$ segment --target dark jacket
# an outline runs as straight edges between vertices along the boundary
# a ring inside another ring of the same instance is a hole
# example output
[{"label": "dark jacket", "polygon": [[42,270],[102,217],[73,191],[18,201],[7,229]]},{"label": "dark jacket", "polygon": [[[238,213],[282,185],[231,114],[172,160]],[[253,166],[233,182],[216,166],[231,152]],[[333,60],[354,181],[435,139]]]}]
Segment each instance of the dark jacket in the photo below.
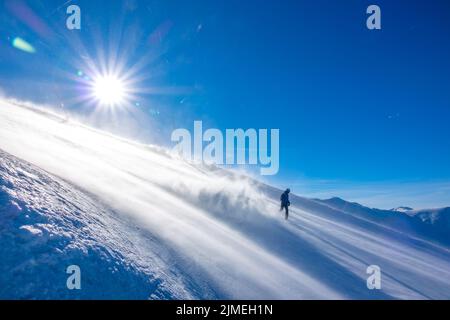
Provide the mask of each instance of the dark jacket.
[{"label": "dark jacket", "polygon": [[285,191],[281,196],[280,198],[281,202],[281,205],[284,206],[288,206],[290,205],[289,198],[289,193]]}]

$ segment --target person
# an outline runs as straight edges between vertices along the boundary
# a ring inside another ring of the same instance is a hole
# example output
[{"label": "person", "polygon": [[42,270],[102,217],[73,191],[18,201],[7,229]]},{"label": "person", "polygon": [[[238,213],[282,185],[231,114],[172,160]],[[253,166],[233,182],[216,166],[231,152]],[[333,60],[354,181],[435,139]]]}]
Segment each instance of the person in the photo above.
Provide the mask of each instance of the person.
[{"label": "person", "polygon": [[288,208],[290,205],[289,196],[290,190],[289,188],[285,191],[284,191],[280,198],[281,202],[281,206],[280,210],[281,212],[284,208],[285,210],[285,219],[287,220],[289,215],[289,211]]}]

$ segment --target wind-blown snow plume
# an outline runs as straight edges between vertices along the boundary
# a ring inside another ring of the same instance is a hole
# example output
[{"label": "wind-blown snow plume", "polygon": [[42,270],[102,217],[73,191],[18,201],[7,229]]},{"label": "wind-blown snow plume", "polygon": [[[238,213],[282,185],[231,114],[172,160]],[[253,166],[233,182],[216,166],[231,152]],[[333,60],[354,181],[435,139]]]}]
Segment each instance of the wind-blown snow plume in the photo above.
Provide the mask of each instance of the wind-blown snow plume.
[{"label": "wind-blown snow plume", "polygon": [[[0,296],[17,297],[71,297],[65,290],[64,269],[74,257],[85,257],[85,277],[102,272],[115,264],[118,272],[93,281],[96,285],[79,293],[79,297],[98,297],[167,298],[271,298],[279,299],[354,298],[450,298],[450,256],[448,248],[352,215],[318,201],[298,197],[293,199],[292,221],[284,222],[278,211],[278,191],[258,183],[248,178],[222,169],[198,166],[182,161],[161,148],[134,143],[64,119],[48,112],[3,101],[0,106],[1,185],[5,206],[0,212],[0,226],[9,232],[8,245],[0,249],[2,255],[18,254],[2,266],[1,287],[9,288],[0,292]],[[23,276],[23,281],[14,282],[13,277],[44,265],[50,261],[63,271],[61,275],[43,268],[35,277],[49,281],[35,281],[46,288],[42,291],[32,286],[32,281]],[[382,291],[368,290],[366,286],[366,267],[377,263],[385,274]],[[64,239],[56,243],[47,240],[50,235]],[[39,263],[29,263],[33,259]]]}]

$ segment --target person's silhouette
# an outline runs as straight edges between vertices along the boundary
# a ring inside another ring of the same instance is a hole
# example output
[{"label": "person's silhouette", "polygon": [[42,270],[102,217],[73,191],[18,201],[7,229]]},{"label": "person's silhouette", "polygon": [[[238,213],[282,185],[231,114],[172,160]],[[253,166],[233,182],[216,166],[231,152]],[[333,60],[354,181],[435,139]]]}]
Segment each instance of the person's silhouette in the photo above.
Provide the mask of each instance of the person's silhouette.
[{"label": "person's silhouette", "polygon": [[281,206],[280,210],[281,212],[284,208],[285,210],[285,219],[287,220],[289,215],[289,211],[288,207],[290,206],[289,196],[290,190],[289,188],[284,192],[283,193],[280,198],[281,202]]}]

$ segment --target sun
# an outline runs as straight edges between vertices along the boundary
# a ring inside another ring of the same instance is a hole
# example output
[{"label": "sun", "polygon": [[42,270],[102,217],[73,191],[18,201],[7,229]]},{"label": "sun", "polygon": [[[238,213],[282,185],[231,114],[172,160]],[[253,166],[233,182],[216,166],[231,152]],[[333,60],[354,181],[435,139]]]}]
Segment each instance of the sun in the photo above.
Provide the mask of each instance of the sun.
[{"label": "sun", "polygon": [[125,82],[118,77],[113,75],[106,75],[104,76],[99,76],[94,79],[92,88],[94,96],[99,103],[106,106],[112,107],[117,106],[125,102],[127,94],[127,88]]}]

